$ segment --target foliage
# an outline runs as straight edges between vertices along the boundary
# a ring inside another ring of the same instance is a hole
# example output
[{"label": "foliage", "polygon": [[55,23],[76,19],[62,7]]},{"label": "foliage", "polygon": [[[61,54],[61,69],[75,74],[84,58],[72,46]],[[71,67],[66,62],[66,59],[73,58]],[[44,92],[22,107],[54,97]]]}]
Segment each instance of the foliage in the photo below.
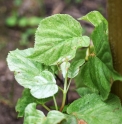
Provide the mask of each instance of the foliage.
[{"label": "foliage", "polygon": [[[26,45],[24,46],[28,45],[28,41],[27,43],[29,37],[35,34],[36,28],[35,28],[39,23],[42,19],[43,18],[35,17],[36,16],[28,17],[19,17],[17,13],[18,12],[15,12],[11,14],[11,17],[10,15],[7,19],[6,17],[6,22],[5,22],[7,26],[12,27],[10,28],[15,27],[16,27],[16,26],[20,28],[24,28],[24,30],[26,31],[22,32],[20,41],[20,45]],[[16,0],[15,2],[19,2],[20,1]],[[32,27],[27,29],[26,30],[27,27]]]},{"label": "foliage", "polygon": [[[82,28],[79,22],[70,16],[66,14],[57,14],[46,18],[41,21],[35,35],[35,43],[34,48],[30,48],[25,50],[18,50],[11,51],[8,55],[7,59],[8,65],[11,71],[14,71],[16,81],[26,89],[23,92],[22,98],[19,99],[16,106],[16,111],[19,112],[18,117],[24,117],[24,124],[32,124],[30,123],[39,124],[77,124],[81,123],[86,124],[98,124],[102,123],[109,124],[122,124],[122,109],[120,101],[118,97],[110,93],[111,87],[114,81],[118,80],[122,81],[122,77],[114,70],[113,66],[111,53],[108,40],[108,24],[106,20],[98,11],[93,11],[79,19],[87,21],[93,24],[95,28],[90,37],[82,35]],[[73,78],[75,81],[77,88],[76,90],[81,98],[78,99],[66,106],[66,102],[68,91]],[[61,78],[57,76],[58,72],[62,72],[62,77],[64,78],[63,89],[56,84],[55,75],[60,79]],[[57,105],[56,98],[55,94],[59,92],[60,89],[63,94],[61,106]],[[36,105],[41,104],[42,106],[49,111],[46,117],[42,111],[36,109]],[[52,99],[54,100],[55,110],[45,105],[45,103]]]}]

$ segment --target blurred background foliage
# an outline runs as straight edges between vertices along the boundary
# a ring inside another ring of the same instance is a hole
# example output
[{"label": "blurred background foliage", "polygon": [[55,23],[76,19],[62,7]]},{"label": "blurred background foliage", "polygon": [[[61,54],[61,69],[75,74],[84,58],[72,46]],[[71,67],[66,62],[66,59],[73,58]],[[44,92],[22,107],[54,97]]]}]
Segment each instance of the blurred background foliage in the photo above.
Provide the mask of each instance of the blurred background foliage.
[{"label": "blurred background foliage", "polygon": [[[29,47],[33,47],[34,43],[34,35],[40,21],[44,18],[51,15],[59,13],[64,14],[68,14],[72,16],[76,19],[83,16],[84,15],[91,11],[96,10],[100,11],[104,16],[105,18],[106,16],[106,0],[8,0],[0,0],[0,124],[9,124],[7,123],[16,124],[22,124],[22,119],[17,119],[17,114],[14,109],[17,100],[21,95],[23,88],[17,84],[15,80],[12,72],[10,72],[8,68],[6,63],[6,59],[8,52],[17,48],[22,49],[28,48]],[[81,22],[81,24],[83,28],[83,33],[89,35],[92,31],[93,30],[93,26],[86,22]],[[70,92],[74,89],[74,85],[72,85],[70,91],[68,91],[71,93],[68,100],[73,101],[73,99],[78,98],[77,94]]]}]

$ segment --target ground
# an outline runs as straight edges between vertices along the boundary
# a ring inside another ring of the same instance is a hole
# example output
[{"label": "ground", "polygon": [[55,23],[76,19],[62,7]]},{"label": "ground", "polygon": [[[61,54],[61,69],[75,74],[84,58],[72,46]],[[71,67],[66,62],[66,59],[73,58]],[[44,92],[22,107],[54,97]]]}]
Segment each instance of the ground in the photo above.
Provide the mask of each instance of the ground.
[{"label": "ground", "polygon": [[[23,32],[28,28],[34,28],[32,27],[26,27],[22,28],[16,25],[13,27],[8,26],[5,22],[7,17],[11,15],[13,13],[12,12],[16,11],[20,17],[24,16],[28,17],[32,16],[45,17],[58,13],[64,13],[69,14],[75,18],[77,19],[78,18],[86,14],[91,11],[96,10],[100,11],[106,18],[106,0],[55,0],[37,0],[39,1],[31,0],[22,0],[22,2],[19,6],[14,3],[18,1],[16,0],[9,0],[9,2],[5,0],[1,0],[0,7],[0,58],[0,124],[9,124],[7,123],[14,124],[21,124],[23,123],[23,119],[19,118],[17,118],[17,113],[15,112],[15,108],[14,108],[18,98],[21,96],[21,93],[23,89],[15,80],[12,72],[10,72],[8,68],[6,63],[6,59],[8,52],[17,48],[22,49],[33,46],[34,40],[34,36],[29,37],[29,42],[25,45],[20,45],[21,43],[19,42],[21,38]],[[80,23],[84,26],[88,34],[92,31],[93,27],[87,23],[84,22]],[[70,101],[74,100],[77,96],[77,94],[73,93],[71,93],[69,97]],[[70,93],[71,91],[73,89],[70,89]]]}]

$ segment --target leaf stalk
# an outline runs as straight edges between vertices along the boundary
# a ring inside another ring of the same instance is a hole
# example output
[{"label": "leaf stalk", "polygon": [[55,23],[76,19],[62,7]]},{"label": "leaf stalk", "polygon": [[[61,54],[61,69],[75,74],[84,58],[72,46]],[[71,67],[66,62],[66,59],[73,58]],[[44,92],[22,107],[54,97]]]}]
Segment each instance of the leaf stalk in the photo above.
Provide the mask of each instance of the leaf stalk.
[{"label": "leaf stalk", "polygon": [[56,101],[55,96],[53,96],[53,100],[55,105],[55,109],[58,110],[57,102]]},{"label": "leaf stalk", "polygon": [[44,104],[41,105],[48,111],[50,111],[50,109]]}]

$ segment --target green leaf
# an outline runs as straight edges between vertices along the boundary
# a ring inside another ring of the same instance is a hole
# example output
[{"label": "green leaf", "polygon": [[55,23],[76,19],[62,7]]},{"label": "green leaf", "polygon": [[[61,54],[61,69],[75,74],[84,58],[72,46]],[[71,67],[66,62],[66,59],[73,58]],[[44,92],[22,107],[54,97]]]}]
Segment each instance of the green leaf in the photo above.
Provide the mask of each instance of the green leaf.
[{"label": "green leaf", "polygon": [[[110,47],[108,40],[108,34],[105,33],[106,29],[107,30],[104,22],[102,23],[100,23],[99,26],[97,26],[92,34],[92,38],[95,50],[95,54],[100,61],[105,64],[108,69],[113,73],[112,77],[113,81],[111,82],[118,80],[122,80],[122,76],[120,75],[114,70],[113,65],[112,57]],[[107,75],[106,72],[105,74]],[[109,79],[110,81],[110,78]]]},{"label": "green leaf", "polygon": [[43,104],[49,101],[51,98],[41,99],[37,99],[33,97],[30,93],[30,90],[28,89],[24,89],[23,94],[22,92],[22,97],[19,99],[18,100],[16,106],[16,108],[15,108],[18,113],[19,111],[18,116],[19,117],[23,117],[24,116],[24,112],[27,105],[34,102],[35,103],[39,104]]},{"label": "green leaf", "polygon": [[87,21],[91,23],[95,26],[97,26],[102,22],[104,22],[107,26],[108,23],[104,17],[102,16],[100,12],[96,11],[92,11],[90,12],[84,16],[83,15],[80,19],[79,17],[79,20],[83,20]]},{"label": "green leaf", "polygon": [[36,103],[31,103],[26,107],[25,111],[24,124],[42,124],[45,117],[44,113],[38,110],[36,110]]},{"label": "green leaf", "polygon": [[58,90],[58,85],[57,87],[55,79],[52,73],[48,71],[47,70],[43,71],[44,69],[43,65],[39,63],[34,61],[35,60],[30,60],[27,56],[32,54],[33,50],[34,49],[27,49],[25,50],[19,50],[11,51],[8,56],[7,59],[8,65],[11,71],[15,71],[15,78],[19,84],[25,87],[26,88],[28,88],[32,91],[30,91],[33,96],[39,99],[44,98],[46,98],[54,95]]},{"label": "green leaf", "polygon": [[65,14],[57,14],[46,18],[41,21],[38,28],[36,32],[35,39],[35,44],[34,48],[35,50],[34,54],[30,56],[30,58],[45,64],[48,65],[55,65],[64,61],[65,60],[70,60],[73,58],[74,58],[77,48],[82,47],[88,47],[90,42],[90,39],[86,36],[82,36],[82,29],[79,22],[77,21],[69,15]]},{"label": "green leaf", "polygon": [[77,89],[76,88],[77,93],[82,97],[88,94],[92,94],[94,92],[92,90],[87,87],[82,87]]},{"label": "green leaf", "polygon": [[[106,32],[108,29],[108,23],[106,19],[97,11],[93,11],[87,14],[87,15],[82,17],[82,20],[85,20],[91,22],[95,27],[95,28],[91,36],[93,43],[95,51],[95,55],[99,58],[109,66],[109,65],[113,67],[111,52],[108,40],[108,34]],[[106,59],[107,58],[109,59]]]},{"label": "green leaf", "polygon": [[45,117],[45,116],[41,111],[37,110],[36,109],[36,104],[34,103],[29,104],[26,108],[25,111],[25,113],[24,124],[58,124],[63,120],[66,118],[65,114],[61,113],[62,112],[56,111],[54,110],[49,112],[47,115],[47,117]]},{"label": "green leaf", "polygon": [[113,64],[112,59],[110,47],[108,40],[108,35],[104,32],[107,30],[106,26],[104,22],[103,22],[99,24],[94,30],[91,36],[93,42],[95,53],[95,54],[102,62],[106,64],[106,67],[107,65],[110,69],[113,68]]},{"label": "green leaf", "polygon": [[[120,79],[120,78],[115,72],[110,70],[99,58],[95,57],[91,57],[87,63],[82,67],[80,72],[76,80],[78,83],[77,82],[77,87],[79,87],[83,85],[79,83],[82,82],[84,82],[84,85],[90,88],[93,92],[100,93],[101,96],[103,100],[107,99],[108,96],[111,88],[111,86],[113,82],[114,81],[118,79]],[[81,77],[82,74],[82,79]],[[80,82],[79,80],[80,78]]]},{"label": "green leaf", "polygon": [[[115,97],[109,100],[112,102],[107,103],[103,102],[98,95],[94,94],[88,94],[77,100],[72,103],[71,104],[68,108],[67,111],[67,113],[73,115],[79,120],[83,120],[88,124],[121,124],[122,120],[122,108],[120,106],[120,101],[117,100],[115,103],[116,98],[117,97]],[[119,116],[118,114],[119,112]]]},{"label": "green leaf", "polygon": [[85,62],[85,60],[83,59],[79,59],[81,60],[75,61],[72,62],[70,68],[69,66],[68,75],[69,78],[73,78],[78,75],[80,66],[82,66]]},{"label": "green leaf", "polygon": [[[108,96],[112,85],[114,81],[118,80],[122,80],[122,78],[113,68],[112,58],[110,49],[108,39],[108,34],[105,32],[108,30],[108,26],[105,20],[102,16],[99,19],[99,14],[98,12],[92,13],[91,11],[91,13],[85,16],[85,20],[87,17],[90,22],[91,22],[96,26],[93,32],[91,37],[93,42],[94,48],[94,52],[91,52],[89,55],[89,59],[87,63],[83,66],[82,67],[80,72],[77,78],[76,77],[77,87],[80,87],[84,85],[90,88],[93,92],[99,92],[103,100],[107,99]],[[91,18],[91,15],[93,16],[95,17]],[[96,24],[95,24],[95,20],[96,20]],[[81,77],[82,74],[82,79]]]}]

